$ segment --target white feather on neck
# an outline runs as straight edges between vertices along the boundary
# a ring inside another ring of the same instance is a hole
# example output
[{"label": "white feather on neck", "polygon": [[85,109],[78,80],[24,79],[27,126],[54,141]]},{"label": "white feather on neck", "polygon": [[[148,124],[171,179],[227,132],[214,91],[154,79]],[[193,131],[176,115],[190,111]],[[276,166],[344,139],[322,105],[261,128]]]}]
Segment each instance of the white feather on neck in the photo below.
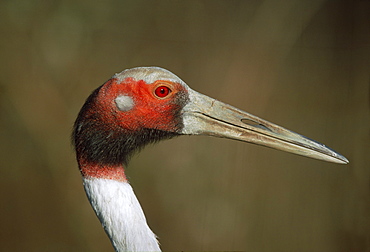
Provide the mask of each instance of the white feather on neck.
[{"label": "white feather on neck", "polygon": [[152,232],[147,224],[143,211],[131,187],[128,182],[122,182],[108,179],[96,178],[83,178],[85,190],[90,202],[110,239],[116,251],[160,251],[159,245],[155,234]]}]

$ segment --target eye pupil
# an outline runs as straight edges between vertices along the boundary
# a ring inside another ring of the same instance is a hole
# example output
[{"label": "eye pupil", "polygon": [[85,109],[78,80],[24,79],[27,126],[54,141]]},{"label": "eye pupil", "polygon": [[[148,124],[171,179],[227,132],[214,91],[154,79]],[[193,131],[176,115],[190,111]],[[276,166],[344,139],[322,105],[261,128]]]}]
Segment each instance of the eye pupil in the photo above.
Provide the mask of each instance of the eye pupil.
[{"label": "eye pupil", "polygon": [[160,86],[156,88],[155,91],[155,95],[158,97],[163,98],[167,96],[171,93],[171,89],[169,87],[165,86]]}]

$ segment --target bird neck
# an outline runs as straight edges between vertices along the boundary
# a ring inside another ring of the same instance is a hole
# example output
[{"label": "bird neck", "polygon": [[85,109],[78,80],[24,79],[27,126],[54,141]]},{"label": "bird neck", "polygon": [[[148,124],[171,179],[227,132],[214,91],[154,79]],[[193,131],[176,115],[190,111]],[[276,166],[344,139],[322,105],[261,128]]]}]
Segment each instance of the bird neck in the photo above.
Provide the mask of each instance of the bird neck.
[{"label": "bird neck", "polygon": [[109,179],[123,182],[127,182],[127,179],[125,174],[124,167],[121,165],[110,165],[106,164],[104,165],[88,161],[85,159],[77,156],[80,171],[82,176],[85,178],[98,178]]},{"label": "bird neck", "polygon": [[119,181],[111,179],[91,177],[83,177],[83,182],[86,193],[91,204],[95,212],[111,241],[116,251],[160,251],[159,245],[156,236],[149,227],[141,207],[130,185],[127,181]]}]

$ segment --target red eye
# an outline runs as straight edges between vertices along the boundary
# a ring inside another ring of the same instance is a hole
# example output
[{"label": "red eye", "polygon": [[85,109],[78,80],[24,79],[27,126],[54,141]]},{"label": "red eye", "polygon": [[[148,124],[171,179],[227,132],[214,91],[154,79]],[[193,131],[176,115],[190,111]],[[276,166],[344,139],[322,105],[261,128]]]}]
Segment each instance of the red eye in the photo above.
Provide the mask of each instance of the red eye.
[{"label": "red eye", "polygon": [[172,91],[169,87],[165,86],[158,86],[155,90],[155,92],[154,90],[156,96],[160,98],[163,98],[169,95]]}]

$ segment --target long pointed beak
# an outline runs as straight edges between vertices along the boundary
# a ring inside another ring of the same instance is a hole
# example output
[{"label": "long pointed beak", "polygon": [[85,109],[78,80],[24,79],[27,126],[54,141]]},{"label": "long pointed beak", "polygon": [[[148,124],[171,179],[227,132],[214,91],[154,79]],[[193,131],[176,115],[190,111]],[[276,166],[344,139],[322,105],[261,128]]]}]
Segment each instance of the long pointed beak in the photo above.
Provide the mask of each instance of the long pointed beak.
[{"label": "long pointed beak", "polygon": [[224,103],[189,89],[189,95],[190,101],[183,109],[183,117],[184,127],[181,134],[196,135],[207,135],[238,140],[248,142],[273,148],[316,159],[342,164],[350,163],[345,157],[326,146],[320,143],[255,116]]}]

